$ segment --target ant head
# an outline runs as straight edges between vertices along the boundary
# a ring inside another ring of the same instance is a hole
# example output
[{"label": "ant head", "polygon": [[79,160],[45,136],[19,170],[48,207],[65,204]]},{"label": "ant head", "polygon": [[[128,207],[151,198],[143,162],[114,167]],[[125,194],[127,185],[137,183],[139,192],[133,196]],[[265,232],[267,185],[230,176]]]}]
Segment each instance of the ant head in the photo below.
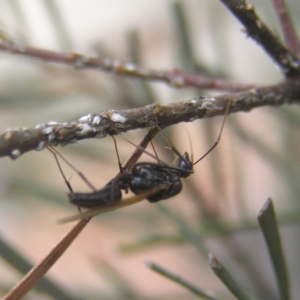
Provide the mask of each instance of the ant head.
[{"label": "ant head", "polygon": [[186,151],[178,160],[176,166],[178,168],[181,170],[181,177],[186,178],[193,173],[194,173],[193,168],[193,164],[190,158],[188,153]]}]

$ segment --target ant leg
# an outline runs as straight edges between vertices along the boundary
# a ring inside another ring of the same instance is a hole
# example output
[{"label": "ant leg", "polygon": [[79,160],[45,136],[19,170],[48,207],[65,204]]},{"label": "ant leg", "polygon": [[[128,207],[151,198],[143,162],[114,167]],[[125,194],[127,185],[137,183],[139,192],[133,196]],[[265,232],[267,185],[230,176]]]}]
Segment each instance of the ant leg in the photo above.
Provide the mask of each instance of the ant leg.
[{"label": "ant leg", "polygon": [[229,112],[229,109],[231,105],[232,100],[231,97],[228,101],[224,115],[223,121],[221,127],[218,137],[214,144],[210,147],[208,151],[195,162],[192,164],[194,165],[196,164],[208,155],[218,144],[221,138],[223,130],[227,116]]},{"label": "ant leg", "polygon": [[51,146],[47,146],[47,148],[53,155],[56,161],[58,167],[62,176],[63,177],[66,184],[70,192],[73,193],[73,190],[71,186],[69,181],[67,180],[65,175],[60,164],[55,151]]},{"label": "ant leg", "polygon": [[[120,174],[123,174],[124,170],[125,170],[122,165],[120,161],[119,153],[118,151],[116,139],[115,140],[114,136],[111,136],[113,139],[116,152],[118,161],[119,171],[120,169]],[[113,181],[112,184],[114,187],[117,186],[119,178],[118,179],[118,174]],[[126,195],[128,192],[128,188],[126,188],[125,191]],[[112,199],[114,198],[112,195]]]},{"label": "ant leg", "polygon": [[116,152],[118,161],[119,171],[120,169],[120,174],[124,173],[123,172],[123,169],[122,164],[121,164],[118,150],[117,145],[116,138],[115,140],[114,136],[111,136],[113,139]]},{"label": "ant leg", "polygon": [[[145,150],[142,146],[138,145],[135,144],[126,138],[120,133],[120,136],[129,143],[144,153],[155,159],[160,164],[167,166],[167,164],[158,158],[156,154],[156,156]],[[151,143],[151,139],[149,142]]]},{"label": "ant leg", "polygon": [[[131,155],[125,162],[122,167],[124,169],[130,169],[137,161],[145,150],[149,143],[155,136],[158,132],[159,132],[157,128],[152,128],[144,138],[139,144],[138,146],[134,145],[136,147],[134,151]],[[126,141],[127,139],[125,138],[121,135]]]},{"label": "ant leg", "polygon": [[[150,143],[154,153],[157,161],[160,163],[160,161],[157,154],[156,150],[152,141],[151,139]],[[148,134],[150,130],[149,129],[148,127]]]},{"label": "ant leg", "polygon": [[67,160],[62,156],[60,152],[57,151],[57,150],[50,146],[47,146],[48,150],[53,154],[59,167],[61,173],[71,193],[73,193],[72,189],[69,183],[66,179],[66,178],[58,161],[57,155],[70,167],[75,171],[90,188],[94,191],[96,191],[96,189],[89,181],[84,175],[84,174],[77,169]]},{"label": "ant leg", "polygon": [[161,133],[165,138],[169,145],[169,148],[168,149],[173,151],[181,160],[182,158],[182,156],[176,148],[171,142],[160,126],[158,125],[157,116],[156,118],[157,114],[157,108],[155,105],[155,114],[154,112],[156,126]]},{"label": "ant leg", "polygon": [[[132,160],[130,159],[124,163],[124,168],[122,165],[120,161],[120,159],[118,151],[117,144],[116,140],[113,135],[111,137],[113,138],[116,152],[118,160],[119,170],[120,168],[120,174],[122,174],[124,170],[128,169],[127,164],[130,165],[135,163],[134,159],[135,155],[140,157],[141,153],[145,153],[147,154],[158,161],[158,163],[162,163],[165,164],[160,160],[159,159],[157,153],[154,146],[152,142],[152,140],[157,133],[158,133],[156,129],[151,129],[151,131],[148,127],[148,133],[140,144],[141,145],[136,145],[123,136],[119,130],[115,127],[115,131],[125,140],[131,144],[136,147],[137,152],[136,150],[132,155],[133,159]],[[154,156],[145,150],[145,147],[148,145],[149,141],[151,145],[154,152],[155,156]]]}]

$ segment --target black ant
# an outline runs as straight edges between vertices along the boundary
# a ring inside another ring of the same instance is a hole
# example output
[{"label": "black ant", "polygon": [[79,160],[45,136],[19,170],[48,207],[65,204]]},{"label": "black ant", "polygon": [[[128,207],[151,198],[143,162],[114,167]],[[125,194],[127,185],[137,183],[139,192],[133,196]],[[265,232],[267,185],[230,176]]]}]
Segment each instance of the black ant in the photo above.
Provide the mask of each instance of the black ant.
[{"label": "black ant", "polygon": [[[170,149],[175,153],[177,157],[170,166],[156,157],[158,163],[146,162],[135,163],[128,169],[123,169],[120,162],[115,139],[114,140],[120,169],[120,173],[100,190],[96,190],[88,181],[81,172],[80,172],[60,155],[61,154],[52,148],[48,148],[53,154],[59,166],[59,168],[70,191],[69,198],[70,202],[79,207],[92,209],[77,217],[82,218],[95,215],[103,211],[109,211],[123,206],[130,205],[119,200],[123,199],[121,190],[126,190],[130,189],[136,196],[131,198],[128,203],[139,201],[146,198],[149,202],[153,203],[170,198],[180,193],[182,189],[182,185],[181,178],[186,178],[194,173],[193,166],[207,156],[218,144],[220,140],[228,112],[230,107],[231,102],[229,99],[226,109],[220,131],[216,141],[203,156],[193,163],[186,151],[182,156],[168,139],[162,129],[157,125],[158,130],[163,134],[167,141]],[[59,164],[56,153],[72,168],[76,171],[79,175],[94,191],[90,193],[74,193],[69,183],[66,179]],[[153,155],[149,153],[141,147],[135,145],[126,139],[127,141],[146,153],[153,157]],[[72,217],[67,219],[72,220]]]},{"label": "black ant", "polygon": [[[186,178],[194,173],[193,166],[199,162],[209,154],[218,144],[221,138],[222,133],[231,102],[231,100],[229,100],[227,105],[219,134],[217,139],[214,144],[210,147],[208,151],[195,162],[191,160],[188,153],[186,151],[182,156],[179,152],[172,144],[161,128],[157,125],[156,125],[160,132],[163,134],[169,145],[169,149],[173,151],[177,156],[170,166],[168,165],[156,157],[158,163],[145,162],[135,163],[130,172],[131,179],[130,177],[128,184],[130,189],[134,194],[138,195],[147,191],[155,187],[165,185],[160,190],[152,194],[146,198],[149,202],[153,203],[170,198],[180,193],[182,189],[182,185],[181,178]],[[144,150],[144,152],[153,157],[154,156]],[[126,139],[130,143],[137,147],[133,143]]]},{"label": "black ant", "polygon": [[[116,205],[121,200],[122,196],[121,190],[128,190],[129,186],[129,182],[132,177],[130,172],[124,172],[120,161],[115,140],[113,136],[120,169],[120,174],[109,182],[100,190],[96,190],[84,175],[78,170],[55,149],[51,146],[46,147],[53,154],[59,168],[61,174],[70,192],[68,196],[70,202],[78,207],[78,208],[81,213],[81,208],[101,208],[101,212],[109,211],[136,203],[144,199],[149,195],[156,192],[159,188],[155,187],[138,196],[132,197]],[[89,193],[74,193],[72,188],[65,176],[57,156],[58,156],[82,178],[82,180],[94,191]],[[158,132],[156,128],[151,130],[144,138],[136,150],[132,155],[130,160],[125,164],[126,168],[133,164],[139,157],[143,153],[144,149]],[[67,221],[75,220],[81,218],[89,217],[91,216],[86,214],[90,211],[80,214],[80,217],[70,218],[66,218]],[[94,213],[99,214],[100,212]]]}]

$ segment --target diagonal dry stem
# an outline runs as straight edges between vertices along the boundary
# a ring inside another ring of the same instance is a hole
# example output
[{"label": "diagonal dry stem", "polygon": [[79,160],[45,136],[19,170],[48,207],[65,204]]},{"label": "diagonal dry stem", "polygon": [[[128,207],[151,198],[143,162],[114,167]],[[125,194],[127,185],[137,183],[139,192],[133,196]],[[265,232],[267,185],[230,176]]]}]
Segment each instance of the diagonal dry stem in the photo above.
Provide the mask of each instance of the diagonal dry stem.
[{"label": "diagonal dry stem", "polygon": [[[89,222],[91,218],[87,219],[80,219],[77,223],[67,234],[50,252],[47,256],[27,273],[4,297],[3,300],[16,300],[20,299],[30,291],[34,286],[48,271],[68,248],[76,238]],[[142,154],[143,150],[158,132],[159,131],[155,128],[151,129],[141,142],[126,162],[123,167],[126,168],[130,168],[139,158]],[[136,199],[130,199],[121,204],[115,209],[124,207],[138,202],[142,200],[138,198]],[[144,199],[148,195],[143,195],[142,195]]]}]

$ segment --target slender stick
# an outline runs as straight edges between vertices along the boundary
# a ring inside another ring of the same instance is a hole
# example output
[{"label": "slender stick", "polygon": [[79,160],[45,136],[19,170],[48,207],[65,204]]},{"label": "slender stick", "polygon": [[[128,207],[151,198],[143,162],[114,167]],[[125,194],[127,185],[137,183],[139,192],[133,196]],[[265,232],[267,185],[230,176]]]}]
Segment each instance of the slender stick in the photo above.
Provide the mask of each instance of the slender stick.
[{"label": "slender stick", "polygon": [[13,130],[9,129],[0,136],[0,156],[8,156],[13,159],[16,159],[26,152],[34,150],[42,150],[49,144],[52,146],[73,144],[78,141],[90,138],[103,138],[108,135],[114,135],[131,130],[142,128],[154,128],[157,123],[161,129],[182,122],[191,122],[203,118],[208,118],[220,115],[224,115],[229,98],[232,102],[228,113],[244,111],[249,111],[254,108],[264,106],[277,106],[285,104],[299,104],[300,98],[300,88],[297,80],[290,79],[272,86],[258,87],[246,91],[212,97],[199,97],[189,100],[173,103],[166,105],[149,105],[138,108],[123,110],[112,110],[102,111],[97,114],[89,114],[72,121],[59,123],[53,122],[38,125],[32,129],[22,128]]},{"label": "slender stick", "polygon": [[[2,300],[16,300],[20,299],[33,288],[33,287],[47,272],[56,262],[60,257],[64,253],[79,234],[83,230],[90,220],[91,218],[87,219],[83,219],[79,220],[75,226],[68,233],[51,251],[43,260],[34,267],[23,277],[21,281],[16,284],[5,296]],[[123,167],[126,168],[130,168],[139,158],[142,154],[143,150],[158,132],[159,131],[155,128],[151,129],[141,142],[126,162]],[[135,197],[135,199],[130,199],[121,204],[115,209],[127,206],[136,203],[140,201],[148,195],[146,194],[139,197]],[[154,191],[150,191],[151,193]]]},{"label": "slender stick", "polygon": [[300,76],[300,63],[295,55],[290,50],[285,47],[266,25],[257,15],[254,10],[253,5],[250,5],[247,1],[243,0],[221,0],[226,6],[244,26],[246,33],[258,43],[274,61],[280,68],[282,72],[287,76],[285,77],[294,78]]},{"label": "slender stick", "polygon": [[292,51],[299,54],[300,48],[299,40],[294,26],[290,17],[288,13],[286,5],[284,1],[285,0],[272,0],[273,5],[278,17],[285,40],[286,44],[289,48]]},{"label": "slender stick", "polygon": [[124,62],[118,59],[111,59],[108,57],[96,57],[70,52],[61,52],[48,50],[21,45],[9,40],[5,40],[0,43],[0,50],[14,54],[22,55],[44,61],[45,62],[54,63],[72,66],[78,69],[93,69],[111,73],[121,76],[125,76],[131,78],[138,78],[149,81],[153,81],[164,82],[176,88],[189,87],[217,90],[236,91],[241,91],[253,87],[253,84],[248,84],[238,83],[224,79],[210,78],[206,76],[202,76],[198,74],[188,73],[178,69],[168,71],[151,69],[147,69],[130,62]]},{"label": "slender stick", "polygon": [[41,262],[30,270],[22,279],[22,280],[15,285],[4,297],[3,300],[16,300],[20,299],[30,291],[36,283],[40,280],[62,255],[88,223],[88,220],[83,219],[78,222],[64,238],[59,242]]}]

